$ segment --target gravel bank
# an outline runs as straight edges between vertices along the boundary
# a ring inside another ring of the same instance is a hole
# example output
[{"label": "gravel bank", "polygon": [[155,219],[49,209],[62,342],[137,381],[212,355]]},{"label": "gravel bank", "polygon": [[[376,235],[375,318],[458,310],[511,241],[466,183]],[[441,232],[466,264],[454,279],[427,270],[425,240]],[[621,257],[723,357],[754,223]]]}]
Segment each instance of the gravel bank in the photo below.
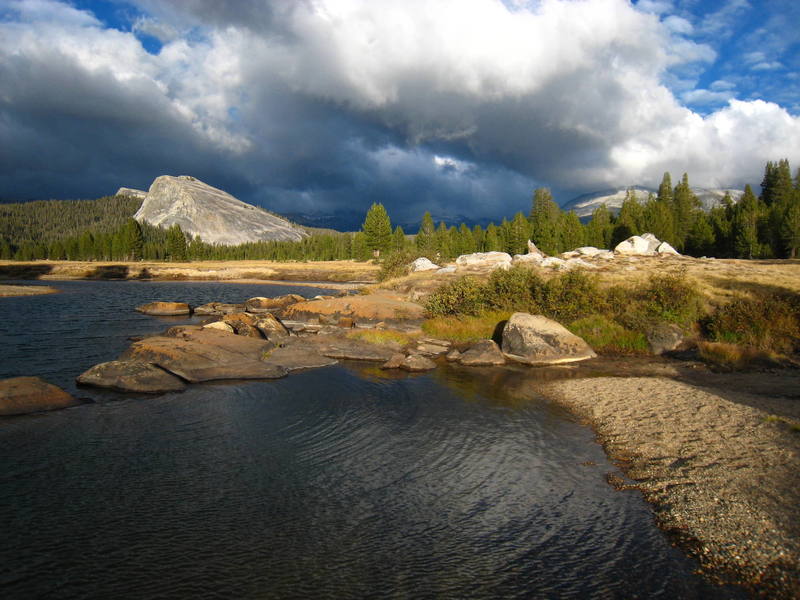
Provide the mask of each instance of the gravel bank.
[{"label": "gravel bank", "polygon": [[[596,430],[606,450],[653,505],[659,526],[677,536],[682,545],[700,560],[703,570],[714,580],[744,584],[759,596],[800,598],[800,434],[795,417],[775,416],[775,402],[786,404],[783,415],[796,415],[800,400],[793,398],[760,397],[751,393],[720,393],[662,377],[604,377],[552,381],[539,391],[589,422]],[[611,481],[624,487],[624,481]]]}]

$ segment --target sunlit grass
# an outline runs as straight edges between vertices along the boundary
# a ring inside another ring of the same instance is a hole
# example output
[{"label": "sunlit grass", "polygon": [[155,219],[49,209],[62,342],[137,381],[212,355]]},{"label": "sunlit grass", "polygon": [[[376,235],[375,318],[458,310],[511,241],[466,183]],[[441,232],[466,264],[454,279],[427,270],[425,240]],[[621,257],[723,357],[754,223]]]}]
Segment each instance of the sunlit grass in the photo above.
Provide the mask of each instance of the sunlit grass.
[{"label": "sunlit grass", "polygon": [[498,325],[509,318],[511,313],[507,311],[487,311],[477,315],[441,316],[431,318],[423,322],[422,327],[423,332],[432,337],[456,341],[473,341],[492,338]]}]

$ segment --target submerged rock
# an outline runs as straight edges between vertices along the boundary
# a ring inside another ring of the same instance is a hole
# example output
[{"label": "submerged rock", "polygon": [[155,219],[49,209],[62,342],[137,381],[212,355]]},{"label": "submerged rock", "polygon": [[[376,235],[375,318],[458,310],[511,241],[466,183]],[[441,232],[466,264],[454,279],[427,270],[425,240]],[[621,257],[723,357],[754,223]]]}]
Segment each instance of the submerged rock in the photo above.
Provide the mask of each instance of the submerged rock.
[{"label": "submerged rock", "polygon": [[7,379],[0,380],[0,416],[20,415],[44,411],[56,410],[81,404],[82,402],[57,386],[48,383],[37,377],[15,377]]},{"label": "submerged rock", "polygon": [[458,362],[463,365],[470,366],[482,366],[499,365],[504,364],[506,360],[499,346],[492,340],[487,339],[479,341],[471,346],[463,353],[458,358]]},{"label": "submerged rock", "polygon": [[151,393],[164,393],[184,390],[186,386],[180,378],[150,363],[138,361],[110,361],[93,366],[76,378],[79,384],[111,389],[124,392]]},{"label": "submerged rock", "polygon": [[148,315],[159,316],[172,316],[187,315],[191,314],[191,308],[187,303],[179,302],[174,302],[156,301],[139,306],[134,309],[137,311]]},{"label": "submerged rock", "polygon": [[414,354],[416,355],[410,355],[405,358],[400,365],[401,369],[411,372],[422,372],[432,370],[436,368],[436,363],[429,359],[423,356]]},{"label": "submerged rock", "polygon": [[560,324],[543,316],[524,313],[514,313],[504,327],[502,335],[502,351],[508,358],[531,365],[557,364],[585,360],[597,356],[583,339],[573,334]]}]

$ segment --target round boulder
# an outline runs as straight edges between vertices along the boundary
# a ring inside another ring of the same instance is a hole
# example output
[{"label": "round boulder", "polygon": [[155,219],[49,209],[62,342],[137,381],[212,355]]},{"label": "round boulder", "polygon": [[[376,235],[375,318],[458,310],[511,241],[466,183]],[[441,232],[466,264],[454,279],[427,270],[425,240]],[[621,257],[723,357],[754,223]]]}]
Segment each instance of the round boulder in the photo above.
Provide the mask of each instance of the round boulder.
[{"label": "round boulder", "polygon": [[0,380],[0,416],[20,415],[43,411],[55,410],[77,405],[82,403],[59,387],[48,383],[37,377],[15,377],[7,379]]},{"label": "round boulder", "polygon": [[514,313],[504,327],[502,335],[502,351],[507,357],[519,362],[534,365],[542,365],[574,362],[596,357],[594,352],[583,339],[573,334],[557,322],[540,315],[533,315],[526,313]]}]

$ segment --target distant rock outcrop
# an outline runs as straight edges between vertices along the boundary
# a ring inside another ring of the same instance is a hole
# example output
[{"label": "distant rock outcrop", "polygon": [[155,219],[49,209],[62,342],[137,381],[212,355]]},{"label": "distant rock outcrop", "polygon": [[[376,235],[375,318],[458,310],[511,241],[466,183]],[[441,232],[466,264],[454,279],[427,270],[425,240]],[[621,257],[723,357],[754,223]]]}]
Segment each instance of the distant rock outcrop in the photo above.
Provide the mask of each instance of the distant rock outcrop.
[{"label": "distant rock outcrop", "polygon": [[236,245],[249,242],[266,241],[299,241],[308,235],[305,231],[284,219],[241,201],[227,193],[189,176],[161,176],[155,179],[134,218],[138,221],[167,228],[177,223],[186,234],[200,237],[204,242],[228,245]]},{"label": "distant rock outcrop", "polygon": [[115,196],[124,196],[131,197],[143,200],[147,197],[147,191],[130,188],[122,187],[117,190]]}]

